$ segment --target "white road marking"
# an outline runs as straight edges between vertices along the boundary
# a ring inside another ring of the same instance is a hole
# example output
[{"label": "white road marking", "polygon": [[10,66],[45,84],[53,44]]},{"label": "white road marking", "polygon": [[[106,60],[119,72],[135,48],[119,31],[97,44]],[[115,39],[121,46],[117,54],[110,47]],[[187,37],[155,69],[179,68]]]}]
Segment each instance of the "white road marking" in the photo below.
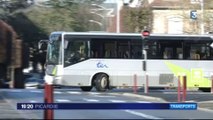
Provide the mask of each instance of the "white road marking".
[{"label": "white road marking", "polygon": [[54,91],[54,94],[62,94],[62,92],[58,91]]},{"label": "white road marking", "polygon": [[37,93],[42,93],[42,91],[36,90],[30,90],[30,92]]},{"label": "white road marking", "polygon": [[193,100],[187,100],[189,101],[184,101],[187,102],[197,102]]},{"label": "white road marking", "polygon": [[141,103],[150,103],[152,102],[144,101],[136,101],[134,102]]},{"label": "white road marking", "polygon": [[69,91],[66,93],[73,94],[83,94],[81,92]]},{"label": "white road marking", "polygon": [[94,92],[90,92],[90,94],[95,95],[101,94],[102,93]]},{"label": "white road marking", "polygon": [[16,89],[12,90],[11,88],[11,92],[22,92],[22,90],[18,90]]},{"label": "white road marking", "polygon": [[115,96],[111,96],[107,95],[109,96],[105,95],[95,95],[95,97],[117,97]]},{"label": "white road marking", "polygon": [[123,103],[127,101],[117,100],[108,100],[114,103]]},{"label": "white road marking", "polygon": [[71,102],[71,100],[63,99],[56,99],[57,102]]},{"label": "white road marking", "polygon": [[31,100],[30,103],[37,103],[39,101]]},{"label": "white road marking", "polygon": [[147,119],[161,119],[163,118],[159,118],[154,116],[148,115],[143,113],[130,110],[126,110],[124,111],[138,116],[139,116],[143,117]]},{"label": "white road marking", "polygon": [[89,102],[99,102],[99,100],[93,99],[89,99],[85,98],[83,99]]}]

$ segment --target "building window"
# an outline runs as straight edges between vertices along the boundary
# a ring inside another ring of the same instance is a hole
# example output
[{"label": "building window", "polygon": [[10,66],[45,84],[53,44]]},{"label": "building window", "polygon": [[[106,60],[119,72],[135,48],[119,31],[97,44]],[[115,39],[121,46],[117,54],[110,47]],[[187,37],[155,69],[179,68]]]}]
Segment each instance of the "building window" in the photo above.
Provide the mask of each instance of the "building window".
[{"label": "building window", "polygon": [[168,17],[168,29],[167,33],[172,34],[182,34],[183,32],[183,21],[182,17],[177,16],[179,17],[175,16],[177,17],[173,16],[172,17]]}]

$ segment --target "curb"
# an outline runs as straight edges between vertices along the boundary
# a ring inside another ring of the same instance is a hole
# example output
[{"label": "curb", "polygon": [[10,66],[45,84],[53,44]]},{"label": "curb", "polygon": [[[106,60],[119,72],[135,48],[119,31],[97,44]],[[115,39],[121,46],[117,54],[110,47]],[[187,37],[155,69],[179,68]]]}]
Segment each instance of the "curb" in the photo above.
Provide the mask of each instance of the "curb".
[{"label": "curb", "polygon": [[198,107],[198,110],[209,112],[212,112],[213,114],[213,110],[205,108],[202,108]]},{"label": "curb", "polygon": [[[212,99],[211,101],[205,101],[197,102],[198,106],[201,104],[206,104],[204,103],[209,104],[213,104],[213,103]],[[199,110],[210,112],[213,112],[213,109],[210,109],[202,107],[198,107]]]},{"label": "curb", "polygon": [[206,103],[212,103],[213,105],[213,100],[209,100],[211,101],[202,101],[198,102],[199,104]]},{"label": "curb", "polygon": [[[13,111],[20,116],[20,118],[18,117],[14,119],[30,119],[29,118],[29,113],[32,118],[33,116],[33,119],[40,119],[38,116],[33,114],[34,113],[19,110],[16,109],[16,106],[14,106],[12,101],[6,98],[2,95],[0,96],[2,97],[4,102],[6,103],[4,104],[8,104],[8,108],[9,106],[12,110]],[[5,118],[7,119],[11,119],[11,118]],[[1,107],[0,109],[1,111]],[[13,114],[12,112],[11,114]],[[12,118],[13,119],[15,118]]]}]

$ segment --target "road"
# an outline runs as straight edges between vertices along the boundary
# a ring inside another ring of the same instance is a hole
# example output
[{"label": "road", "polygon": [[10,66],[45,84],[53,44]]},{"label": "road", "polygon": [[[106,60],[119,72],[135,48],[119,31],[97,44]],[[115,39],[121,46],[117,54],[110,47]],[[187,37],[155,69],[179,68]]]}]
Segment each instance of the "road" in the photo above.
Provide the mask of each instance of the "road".
[{"label": "road", "polygon": [[[57,119],[190,119],[212,119],[213,115],[211,111],[195,110],[139,110],[54,110],[54,118]],[[56,103],[131,103],[143,103],[166,102],[162,101],[140,97],[136,97],[132,96],[124,95],[123,92],[114,91],[110,91],[105,93],[101,93],[93,91],[91,92],[81,92],[80,89],[55,89],[54,94],[54,99]],[[8,103],[16,110],[16,104],[23,102],[27,103],[29,102],[34,103],[39,102],[37,103],[43,102],[43,89],[12,89],[8,90],[3,88],[0,92],[4,99]],[[19,110],[18,112],[22,114],[23,118],[39,119],[43,119],[43,110]]]}]

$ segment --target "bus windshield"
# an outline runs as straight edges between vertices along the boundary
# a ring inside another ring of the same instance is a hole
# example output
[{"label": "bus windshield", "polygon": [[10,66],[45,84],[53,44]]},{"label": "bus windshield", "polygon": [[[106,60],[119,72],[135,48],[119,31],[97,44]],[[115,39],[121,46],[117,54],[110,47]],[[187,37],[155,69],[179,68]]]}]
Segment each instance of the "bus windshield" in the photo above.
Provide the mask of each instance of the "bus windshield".
[{"label": "bus windshield", "polygon": [[50,65],[55,65],[62,64],[61,47],[62,49],[61,43],[60,36],[57,36],[57,37],[52,35],[50,38],[50,41],[48,45],[47,52],[48,50],[47,55],[47,64]]}]

